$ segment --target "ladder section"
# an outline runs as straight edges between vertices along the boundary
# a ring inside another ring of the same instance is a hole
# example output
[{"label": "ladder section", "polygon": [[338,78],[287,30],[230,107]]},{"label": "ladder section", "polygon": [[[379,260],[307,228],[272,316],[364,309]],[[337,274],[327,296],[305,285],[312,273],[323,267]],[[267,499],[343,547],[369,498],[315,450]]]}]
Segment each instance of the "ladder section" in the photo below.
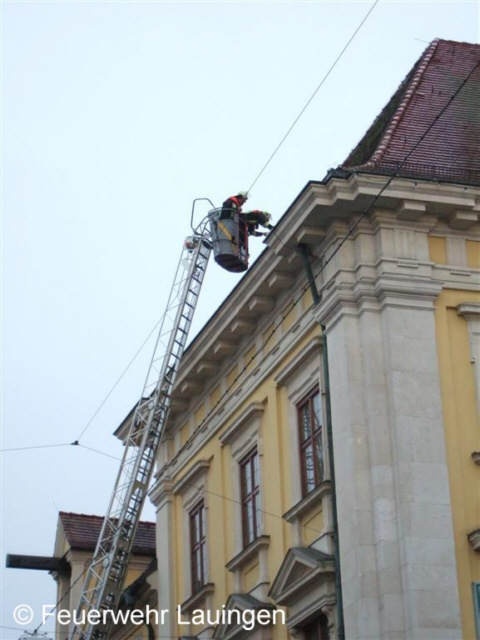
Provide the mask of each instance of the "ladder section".
[{"label": "ladder section", "polygon": [[[134,409],[126,442],[124,453],[107,514],[104,520],[94,556],[87,573],[77,612],[70,633],[70,640],[101,640],[108,637],[114,614],[118,607],[135,535],[153,471],[170,404],[173,386],[186,343],[210,255],[212,246],[207,224],[203,223],[185,246],[182,252],[165,312],[162,318],[154,350],[140,399]],[[90,613],[99,611],[101,618],[99,622],[95,619],[96,613]]]}]

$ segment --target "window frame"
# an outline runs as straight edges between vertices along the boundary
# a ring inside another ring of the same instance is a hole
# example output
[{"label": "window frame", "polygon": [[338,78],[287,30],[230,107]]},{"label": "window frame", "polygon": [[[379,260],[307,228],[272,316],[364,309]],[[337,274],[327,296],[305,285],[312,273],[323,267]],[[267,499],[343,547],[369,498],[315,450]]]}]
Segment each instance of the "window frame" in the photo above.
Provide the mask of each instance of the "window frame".
[{"label": "window frame", "polygon": [[[206,515],[205,502],[201,498],[189,512],[190,556],[191,589],[193,594],[200,590],[206,583]],[[198,539],[196,533],[197,529],[195,525],[198,517],[198,530],[199,532]]]},{"label": "window frame", "polygon": [[325,614],[321,613],[320,615],[305,626],[303,630],[303,635],[305,640],[329,640],[330,635],[328,625],[328,620]]},{"label": "window frame", "polygon": [[480,640],[480,582],[473,582],[472,585],[473,604],[474,610],[475,622],[475,626],[476,636],[477,640]]},{"label": "window frame", "polygon": [[[239,462],[241,514],[243,549],[259,537],[261,528],[260,479],[260,460],[258,448],[254,446]],[[252,524],[250,529],[250,516]]]},{"label": "window frame", "polygon": [[[302,497],[305,497],[321,484],[325,478],[325,455],[323,439],[323,419],[322,400],[320,390],[317,385],[296,404],[297,431],[299,450],[299,457],[301,481],[301,489]],[[308,407],[309,421],[309,435],[304,438],[304,430],[303,411],[306,405]],[[308,475],[308,464],[307,451],[310,450],[313,463],[313,485],[311,485],[311,479]],[[317,421],[315,415],[315,398],[318,398],[318,408],[319,414],[318,427],[314,429],[314,426]],[[321,452],[321,461],[319,461],[315,451],[319,445]]]}]

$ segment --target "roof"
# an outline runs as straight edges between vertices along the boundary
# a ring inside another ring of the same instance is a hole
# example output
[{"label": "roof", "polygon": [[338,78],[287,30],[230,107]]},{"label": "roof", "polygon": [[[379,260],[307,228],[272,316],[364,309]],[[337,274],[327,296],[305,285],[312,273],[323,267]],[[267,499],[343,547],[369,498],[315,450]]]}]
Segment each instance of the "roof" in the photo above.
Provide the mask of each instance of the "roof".
[{"label": "roof", "polygon": [[[100,516],[60,512],[59,516],[61,521],[66,538],[72,550],[77,550],[94,551],[96,546],[100,531],[104,518]],[[138,526],[133,545],[133,553],[136,555],[142,555],[155,556],[156,552],[155,537],[155,523],[151,522],[141,521]]]},{"label": "roof", "polygon": [[[400,175],[457,182],[480,183],[480,60],[480,45],[436,39],[428,47],[359,143],[344,162],[342,168],[361,170],[383,174],[396,173]],[[460,86],[461,89],[440,117],[435,120]],[[413,148],[433,122],[432,128],[418,146]]]}]

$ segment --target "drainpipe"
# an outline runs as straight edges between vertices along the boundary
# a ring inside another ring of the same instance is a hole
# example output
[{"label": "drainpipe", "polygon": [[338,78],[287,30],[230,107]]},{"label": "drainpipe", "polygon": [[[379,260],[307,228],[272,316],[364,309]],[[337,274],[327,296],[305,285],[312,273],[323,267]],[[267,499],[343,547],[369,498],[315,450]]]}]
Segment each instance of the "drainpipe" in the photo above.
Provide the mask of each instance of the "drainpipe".
[{"label": "drainpipe", "polygon": [[[324,385],[326,414],[326,425],[327,445],[330,464],[330,470],[332,493],[332,532],[334,552],[335,580],[335,585],[337,608],[337,640],[345,640],[344,627],[343,600],[341,578],[340,553],[338,526],[335,473],[333,443],[330,388],[328,360],[328,346],[325,325],[321,324],[322,334],[322,361]],[[315,306],[321,301],[321,297],[318,291],[310,262],[308,248],[304,243],[298,245],[301,254],[305,270]]]}]

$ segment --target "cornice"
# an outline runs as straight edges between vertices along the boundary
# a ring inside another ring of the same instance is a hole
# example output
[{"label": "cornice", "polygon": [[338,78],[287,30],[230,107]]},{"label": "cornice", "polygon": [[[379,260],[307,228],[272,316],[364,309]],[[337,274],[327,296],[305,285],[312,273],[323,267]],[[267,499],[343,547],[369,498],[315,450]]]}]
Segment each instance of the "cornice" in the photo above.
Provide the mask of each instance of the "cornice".
[{"label": "cornice", "polygon": [[283,360],[309,332],[315,329],[317,325],[312,313],[308,311],[301,319],[298,324],[301,329],[294,332],[290,332],[281,338],[281,342],[277,344],[275,349],[268,353],[256,370],[247,376],[240,389],[236,389],[211,415],[206,425],[194,432],[190,438],[189,445],[182,448],[172,457],[168,463],[158,471],[157,477],[162,477],[164,473],[177,474],[185,464],[197,454],[208,440],[214,437],[217,433],[238,410],[239,403],[253,394],[256,390],[278,365],[279,361]]},{"label": "cornice", "polygon": [[148,494],[151,501],[157,508],[157,510],[161,508],[165,503],[172,500],[173,490],[174,485],[173,481],[168,475],[157,480],[153,485]]},{"label": "cornice", "polygon": [[210,595],[214,593],[215,587],[215,583],[208,583],[204,585],[194,593],[181,604],[181,608],[182,612],[189,613],[198,605],[206,599]]},{"label": "cornice", "polygon": [[230,426],[219,435],[219,439],[223,447],[234,439],[245,424],[259,418],[264,411],[266,402],[254,402],[247,406],[245,410],[239,415],[237,419],[232,422]]},{"label": "cornice", "polygon": [[475,317],[480,317],[480,303],[470,302],[459,304],[456,308],[458,315],[463,316],[468,318]]},{"label": "cornice", "polygon": [[331,485],[330,480],[324,480],[313,490],[304,497],[281,517],[288,522],[291,523],[299,519],[313,507],[322,501],[323,497],[331,492]]},{"label": "cornice", "polygon": [[206,475],[210,466],[213,455],[210,458],[197,461],[181,478],[174,483],[173,488],[173,494],[176,495],[181,494],[195,482]]},{"label": "cornice", "polygon": [[270,536],[266,535],[263,535],[258,537],[253,541],[244,549],[228,562],[225,566],[228,571],[232,572],[242,567],[261,550],[268,548],[270,541]]},{"label": "cornice", "polygon": [[300,350],[298,354],[288,361],[288,362],[278,373],[274,378],[274,380],[277,386],[284,386],[290,377],[296,373],[301,365],[303,365],[306,359],[316,352],[320,356],[321,336],[314,336],[303,349]]}]

